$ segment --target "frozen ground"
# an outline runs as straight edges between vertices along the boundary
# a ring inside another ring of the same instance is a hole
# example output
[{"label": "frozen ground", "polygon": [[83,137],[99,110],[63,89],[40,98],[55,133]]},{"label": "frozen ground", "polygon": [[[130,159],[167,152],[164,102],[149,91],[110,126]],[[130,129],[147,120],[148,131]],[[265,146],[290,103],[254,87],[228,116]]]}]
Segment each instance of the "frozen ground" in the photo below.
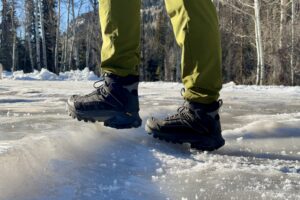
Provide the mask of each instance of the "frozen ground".
[{"label": "frozen ground", "polygon": [[[92,91],[92,82],[84,81],[19,81],[7,79],[0,81],[0,200],[54,200],[134,199],[153,200],[168,199],[172,200],[197,199],[300,199],[300,87],[266,87],[225,85],[222,94],[224,104],[221,113],[226,146],[214,153],[191,151],[188,146],[173,145],[154,140],[146,134],[143,128],[119,131],[103,127],[101,124],[88,124],[70,119],[65,113],[65,101],[70,94],[77,93],[83,94]],[[142,83],[140,87],[141,112],[144,122],[149,115],[162,116],[173,113],[182,102],[179,92],[182,86],[178,84],[168,83]]]}]

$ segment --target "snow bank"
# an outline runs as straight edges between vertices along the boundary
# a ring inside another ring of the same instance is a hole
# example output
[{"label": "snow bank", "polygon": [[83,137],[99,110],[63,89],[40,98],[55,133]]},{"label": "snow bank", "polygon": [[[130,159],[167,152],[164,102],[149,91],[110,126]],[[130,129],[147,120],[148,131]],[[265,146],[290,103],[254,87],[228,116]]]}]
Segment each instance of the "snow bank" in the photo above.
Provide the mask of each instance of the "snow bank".
[{"label": "snow bank", "polygon": [[224,83],[222,91],[225,92],[234,92],[238,91],[243,92],[243,91],[248,92],[263,92],[261,93],[267,92],[278,93],[282,94],[283,93],[293,93],[293,95],[295,95],[299,96],[300,94],[300,86],[292,86],[274,85],[251,85],[238,85],[233,82],[230,82],[225,84]]},{"label": "snow bank", "polygon": [[97,80],[100,78],[94,74],[95,73],[91,71],[87,68],[83,69],[85,70],[73,70],[66,72],[62,72],[57,75],[51,72],[46,69],[42,69],[41,71],[34,70],[34,72],[30,73],[25,73],[22,71],[9,72],[5,71],[3,73],[3,79],[22,80],[37,80],[58,81],[82,81],[93,80]]},{"label": "snow bank", "polygon": [[78,70],[73,71],[73,70],[66,72],[61,72],[58,76],[64,80],[73,80],[77,81],[88,80],[99,80],[99,77],[96,75],[91,71],[87,68],[86,68],[83,70],[82,71]]}]

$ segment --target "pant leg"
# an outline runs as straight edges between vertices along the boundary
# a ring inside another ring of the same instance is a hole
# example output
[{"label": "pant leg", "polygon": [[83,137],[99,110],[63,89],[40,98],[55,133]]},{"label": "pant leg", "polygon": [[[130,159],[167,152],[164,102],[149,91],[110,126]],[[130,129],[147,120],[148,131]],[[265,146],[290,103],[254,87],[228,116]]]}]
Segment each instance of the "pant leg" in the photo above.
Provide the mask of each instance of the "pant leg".
[{"label": "pant leg", "polygon": [[207,104],[211,103],[219,98],[219,93],[222,86],[221,61],[221,53],[220,36],[218,20],[216,10],[211,0],[165,0],[166,7],[172,23],[176,39],[182,50],[182,78],[186,91],[184,95],[184,98],[189,101]]},{"label": "pant leg", "polygon": [[121,76],[134,75],[138,75],[139,71],[138,67],[140,60],[140,8],[141,4],[140,0],[99,0],[100,6],[99,11],[100,17],[101,29],[103,41],[101,55],[102,65],[101,63],[102,72],[107,72],[115,74]]}]

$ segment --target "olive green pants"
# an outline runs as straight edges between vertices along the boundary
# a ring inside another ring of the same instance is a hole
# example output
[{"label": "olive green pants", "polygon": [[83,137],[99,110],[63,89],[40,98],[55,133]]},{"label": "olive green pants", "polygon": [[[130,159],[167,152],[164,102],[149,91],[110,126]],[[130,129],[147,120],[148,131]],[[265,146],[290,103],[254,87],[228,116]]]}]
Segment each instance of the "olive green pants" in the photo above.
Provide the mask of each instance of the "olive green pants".
[{"label": "olive green pants", "polygon": [[[219,25],[216,10],[211,0],[165,0],[166,8],[172,24],[177,42],[182,49],[182,79],[186,90],[184,96],[185,100],[207,104],[217,100],[222,86],[221,61],[221,51]],[[120,76],[135,75],[139,75],[140,49],[140,8],[141,4],[140,0],[99,0],[100,4],[100,20],[102,32],[103,42],[101,57],[102,57],[102,72],[109,72]]]}]

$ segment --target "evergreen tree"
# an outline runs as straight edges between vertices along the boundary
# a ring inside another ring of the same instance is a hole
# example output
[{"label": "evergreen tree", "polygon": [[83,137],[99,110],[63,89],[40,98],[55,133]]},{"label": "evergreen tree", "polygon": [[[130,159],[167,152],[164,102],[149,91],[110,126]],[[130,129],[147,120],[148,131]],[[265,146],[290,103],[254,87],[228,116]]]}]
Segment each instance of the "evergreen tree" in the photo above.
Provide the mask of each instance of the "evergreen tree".
[{"label": "evergreen tree", "polygon": [[3,70],[11,71],[13,66],[13,60],[15,57],[15,55],[13,59],[14,48],[14,45],[16,45],[16,39],[15,41],[16,33],[17,21],[15,16],[16,16],[14,1],[4,0],[2,2],[2,11],[1,9],[2,20],[0,26],[1,33],[0,38],[0,62],[3,66]]}]

